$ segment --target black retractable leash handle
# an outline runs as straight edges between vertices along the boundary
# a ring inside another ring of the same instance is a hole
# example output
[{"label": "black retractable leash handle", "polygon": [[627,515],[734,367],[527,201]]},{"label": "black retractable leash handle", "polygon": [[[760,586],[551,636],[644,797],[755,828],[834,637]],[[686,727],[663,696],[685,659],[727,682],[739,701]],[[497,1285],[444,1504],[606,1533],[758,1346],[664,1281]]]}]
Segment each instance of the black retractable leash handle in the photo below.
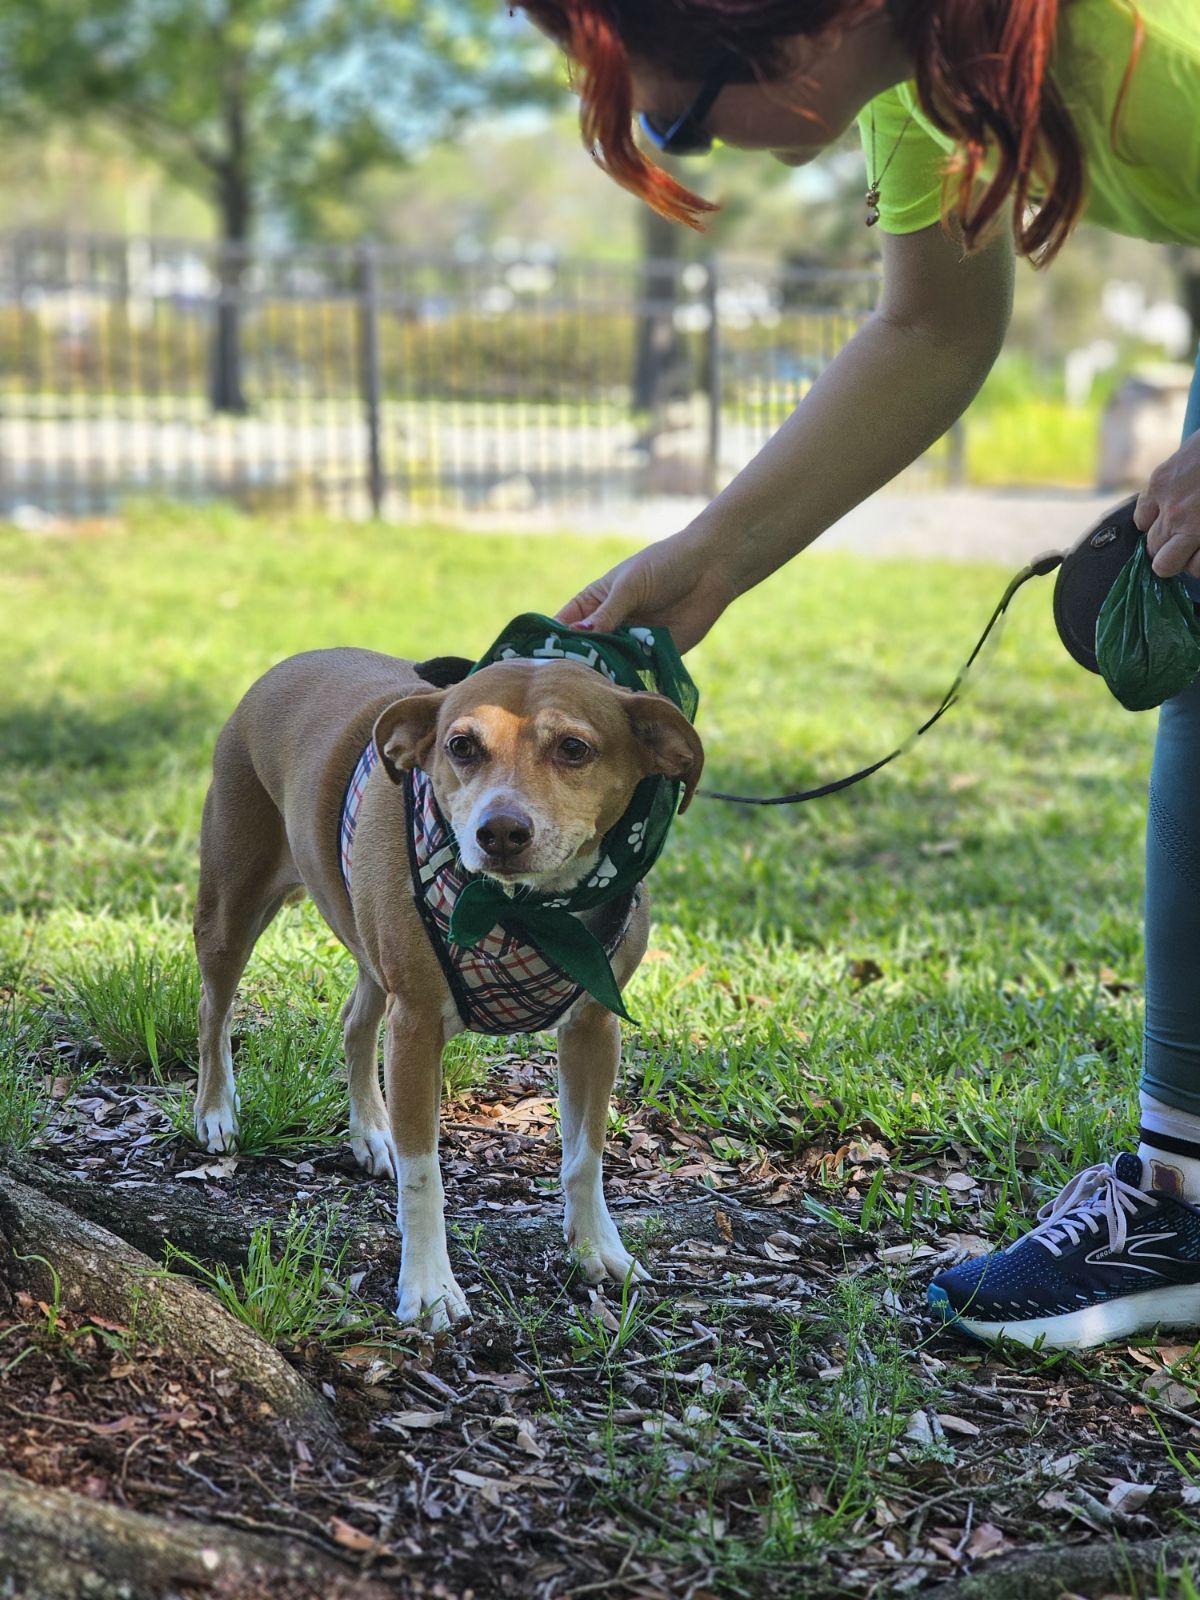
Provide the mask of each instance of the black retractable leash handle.
[{"label": "black retractable leash handle", "polygon": [[771,806],[805,802],[839,792],[867,778],[901,755],[914,741],[933,727],[958,699],[960,689],[988,639],[1020,588],[1031,579],[1059,571],[1054,594],[1054,619],[1063,644],[1074,658],[1091,672],[1100,672],[1095,653],[1096,621],[1105,598],[1141,536],[1133,522],[1136,495],[1113,509],[1066,551],[1051,551],[1037,557],[1012,578],[970,655],[932,715],[903,744],[881,758],[844,777],[813,788],[776,796],[752,797],[698,788],[698,797],[745,805]]}]

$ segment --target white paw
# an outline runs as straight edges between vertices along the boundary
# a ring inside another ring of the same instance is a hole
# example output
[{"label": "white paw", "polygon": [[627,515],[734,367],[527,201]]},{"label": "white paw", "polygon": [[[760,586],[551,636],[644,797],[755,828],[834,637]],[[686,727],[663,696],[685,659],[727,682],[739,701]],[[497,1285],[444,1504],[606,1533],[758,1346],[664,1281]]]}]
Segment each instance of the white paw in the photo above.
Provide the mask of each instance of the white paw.
[{"label": "white paw", "polygon": [[595,1219],[588,1225],[568,1220],[564,1228],[567,1243],[576,1252],[579,1271],[586,1281],[596,1283],[607,1277],[622,1283],[632,1272],[632,1282],[648,1281],[650,1274],[625,1248],[611,1219],[606,1215],[601,1219]]},{"label": "white paw", "polygon": [[350,1142],[352,1151],[359,1164],[369,1175],[396,1178],[398,1171],[398,1160],[391,1134],[388,1130],[380,1128],[371,1129],[365,1128],[356,1129],[352,1127],[350,1131]]},{"label": "white paw", "polygon": [[403,1269],[398,1283],[396,1314],[399,1321],[406,1323],[424,1321],[432,1332],[442,1332],[470,1315],[470,1307],[450,1268],[447,1260],[439,1265],[431,1262],[422,1267],[417,1265]]},{"label": "white paw", "polygon": [[238,1129],[235,1102],[226,1102],[207,1112],[196,1109],[194,1122],[197,1141],[203,1149],[211,1153],[226,1153],[236,1150]]}]

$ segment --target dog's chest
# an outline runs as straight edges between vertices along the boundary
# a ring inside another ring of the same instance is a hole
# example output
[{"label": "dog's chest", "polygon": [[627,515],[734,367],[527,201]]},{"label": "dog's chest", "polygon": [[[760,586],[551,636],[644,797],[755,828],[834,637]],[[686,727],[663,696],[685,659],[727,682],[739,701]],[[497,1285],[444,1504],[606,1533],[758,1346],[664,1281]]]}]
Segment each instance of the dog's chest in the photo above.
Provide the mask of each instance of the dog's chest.
[{"label": "dog's chest", "polygon": [[[447,1038],[464,1027],[475,1032],[504,1035],[553,1029],[582,995],[582,987],[542,952],[527,935],[499,923],[472,948],[456,944],[449,937],[450,921],[459,896],[470,879],[461,866],[452,834],[437,805],[429,777],[418,769],[405,775],[407,834],[412,889],[425,927],[450,988],[457,1025],[448,1011],[444,1019]],[[363,793],[378,758],[373,741],[368,744],[347,787],[339,828],[339,856],[345,886],[350,893],[354,840]],[[594,929],[611,957],[624,936],[635,901],[633,894],[605,909],[602,928]]]}]

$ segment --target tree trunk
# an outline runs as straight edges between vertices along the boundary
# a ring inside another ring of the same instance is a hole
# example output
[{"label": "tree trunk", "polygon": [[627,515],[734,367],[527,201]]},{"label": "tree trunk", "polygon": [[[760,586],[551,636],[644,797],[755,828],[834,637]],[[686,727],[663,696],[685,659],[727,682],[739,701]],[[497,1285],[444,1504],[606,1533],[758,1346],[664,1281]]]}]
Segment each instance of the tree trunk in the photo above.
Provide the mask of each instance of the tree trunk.
[{"label": "tree trunk", "polygon": [[46,1600],[179,1600],[181,1594],[225,1597],[229,1600],[309,1600],[380,1600],[396,1592],[361,1578],[332,1557],[305,1544],[201,1524],[195,1521],[148,1516],[33,1483],[0,1469],[0,1592]]},{"label": "tree trunk", "polygon": [[244,415],[249,410],[243,387],[241,340],[241,287],[247,263],[247,248],[253,223],[248,149],[240,63],[231,64],[225,99],[226,154],[217,173],[217,203],[222,227],[217,266],[218,289],[211,355],[210,398],[214,413]]}]

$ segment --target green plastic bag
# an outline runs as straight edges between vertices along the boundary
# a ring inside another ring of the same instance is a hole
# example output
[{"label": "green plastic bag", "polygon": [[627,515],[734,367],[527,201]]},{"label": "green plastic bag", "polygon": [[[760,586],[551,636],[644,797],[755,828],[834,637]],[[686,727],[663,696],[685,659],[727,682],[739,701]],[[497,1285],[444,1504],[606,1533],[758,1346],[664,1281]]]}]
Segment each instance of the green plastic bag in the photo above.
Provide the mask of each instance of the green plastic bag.
[{"label": "green plastic bag", "polygon": [[1188,687],[1200,672],[1200,625],[1194,605],[1179,577],[1163,578],[1155,575],[1143,539],[1118,575],[1101,608],[1097,621],[1096,654],[1099,668],[1111,692],[1127,709],[1135,711],[1156,707]]}]

